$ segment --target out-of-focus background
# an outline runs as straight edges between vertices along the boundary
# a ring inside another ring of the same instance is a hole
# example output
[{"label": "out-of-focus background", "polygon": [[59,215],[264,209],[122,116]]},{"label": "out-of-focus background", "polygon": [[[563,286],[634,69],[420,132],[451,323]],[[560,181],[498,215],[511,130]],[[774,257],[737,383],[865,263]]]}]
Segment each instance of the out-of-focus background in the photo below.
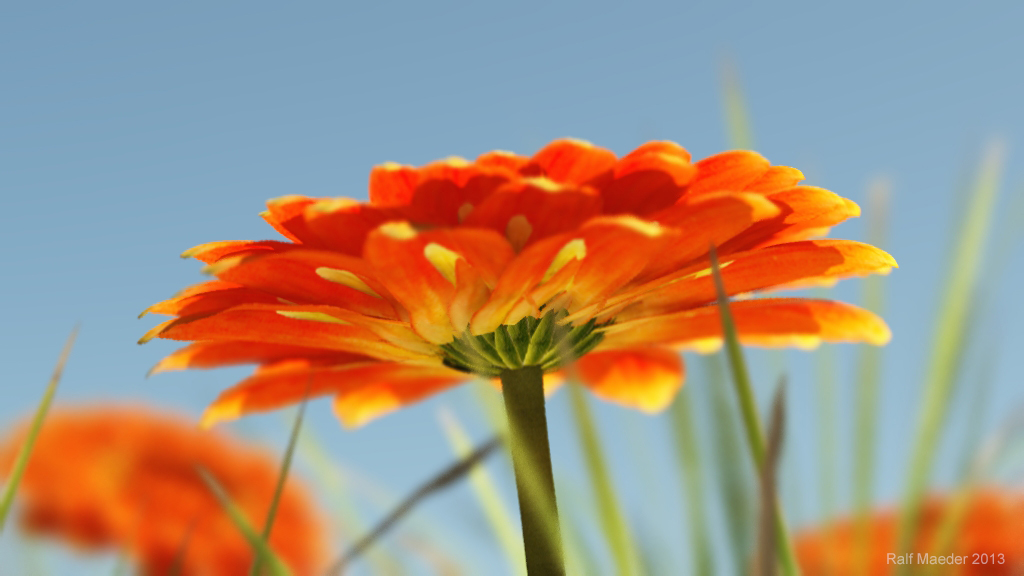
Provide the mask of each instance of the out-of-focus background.
[{"label": "out-of-focus background", "polygon": [[[713,6],[447,2],[296,4],[194,2],[144,5],[127,3],[8,4],[0,10],[0,174],[1,366],[0,427],[7,429],[34,410],[66,334],[77,321],[83,326],[58,394],[58,403],[147,402],[197,416],[218,392],[247,374],[249,368],[144,375],[175,343],[134,344],[159,318],[136,319],[138,312],[202,278],[198,263],[177,258],[183,249],[211,240],[274,238],[276,233],[257,216],[266,199],[287,194],[365,198],[369,168],[387,160],[416,165],[453,154],[470,158],[494,148],[529,154],[554,138],[573,135],[623,154],[651,138],[676,140],[698,159],[732,147],[724,86],[739,87],[755,148],[773,162],[803,169],[808,181],[867,205],[869,187],[889,189],[885,247],[902,266],[885,280],[885,316],[895,336],[883,354],[874,496],[879,503],[896,502],[903,491],[929,352],[959,218],[969,201],[970,180],[988,141],[1006,145],[1000,194],[972,316],[973,330],[935,472],[939,487],[955,482],[968,437],[987,435],[1023,408],[1019,350],[1024,349],[1024,312],[1016,290],[1024,281],[1020,251],[1024,77],[1020,73],[1024,6],[1012,3],[899,6],[885,2],[794,8],[718,3]],[[813,524],[823,515],[821,459],[832,451],[837,463],[832,505],[838,513],[851,507],[851,434],[857,346],[833,346],[820,353],[750,351],[754,379],[764,408],[778,376],[788,374],[789,427],[780,482],[785,509],[793,526]],[[438,417],[447,410],[481,441],[489,431],[474,393],[467,386],[353,430],[342,430],[324,401],[310,404],[306,429],[349,475],[348,489],[367,524],[454,457]],[[668,420],[595,403],[617,490],[637,536],[683,574],[690,569],[684,501]],[[503,574],[505,562],[466,484],[422,505],[408,524],[461,562],[469,574]],[[568,501],[587,509],[586,477],[564,390],[549,403],[556,474]],[[82,557],[59,545],[34,544],[50,574],[109,574],[114,556]],[[281,446],[287,435],[287,411],[226,424],[234,433]],[[835,443],[821,450],[823,365],[834,378]],[[0,540],[0,573],[18,574],[20,539],[9,531]],[[489,464],[514,511],[514,489],[508,464],[496,457]],[[428,566],[404,555],[401,537],[382,542],[415,573],[432,573]],[[698,397],[709,390],[702,363],[693,357],[688,385]],[[837,299],[859,302],[862,281],[849,279],[831,291]],[[863,220],[835,228],[832,237],[865,240]],[[980,385],[986,390],[977,424],[969,430],[970,406]],[[708,531],[717,542],[725,537],[714,509]],[[711,414],[697,410],[698,432],[708,429]],[[715,448],[706,434],[699,437],[706,459]],[[300,456],[297,473],[308,475],[309,463]]]}]

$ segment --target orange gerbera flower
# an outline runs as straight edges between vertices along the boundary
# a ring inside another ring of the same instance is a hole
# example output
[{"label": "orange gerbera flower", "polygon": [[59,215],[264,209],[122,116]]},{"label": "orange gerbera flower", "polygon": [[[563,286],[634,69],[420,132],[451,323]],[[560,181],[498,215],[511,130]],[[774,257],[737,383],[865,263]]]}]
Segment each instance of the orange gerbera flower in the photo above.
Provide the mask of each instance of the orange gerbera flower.
[{"label": "orange gerbera flower", "polygon": [[[972,497],[965,516],[949,550],[937,551],[937,535],[950,503],[945,498],[933,498],[927,503],[922,512],[919,534],[910,560],[912,567],[920,567],[924,554],[948,558],[953,555],[955,573],[967,576],[1024,574],[1024,495],[990,489],[981,491]],[[859,574],[858,568],[866,558],[869,576],[893,575],[898,567],[897,535],[899,516],[897,511],[885,511],[870,518],[868,551],[861,548],[857,524],[850,520],[839,522],[829,530],[813,530],[797,536],[795,543],[797,556],[805,576],[842,576]]]},{"label": "orange gerbera flower", "polygon": [[[666,407],[683,381],[683,366],[677,350],[708,350],[720,343],[721,332],[708,258],[709,246],[717,245],[729,294],[831,282],[840,277],[888,272],[896,263],[888,254],[872,246],[844,240],[810,240],[860,211],[857,205],[824,189],[797,185],[803,174],[748,151],[726,152],[692,164],[686,150],[671,142],[649,142],[620,159],[608,150],[577,140],[557,140],[530,157],[491,151],[470,162],[454,157],[418,168],[385,163],[370,172],[369,201],[289,196],[271,200],[263,216],[287,241],[234,241],[203,244],[183,254],[202,260],[216,280],[195,286],[147,311],[178,316],[150,330],[141,341],[157,337],[195,342],[158,363],[156,371],[257,363],[257,373],[221,395],[206,413],[206,423],[299,402],[311,377],[312,395],[334,395],[336,413],[351,426],[479,375],[490,379],[505,371],[536,364],[552,375],[570,358],[577,358],[577,376],[599,397],[651,412]],[[812,346],[821,340],[884,343],[891,337],[883,321],[865,310],[832,301],[807,299],[762,299],[737,301],[732,308],[743,341],[750,344]]]},{"label": "orange gerbera flower", "polygon": [[[23,505],[22,522],[28,531],[62,536],[87,549],[119,547],[136,562],[142,574],[167,574],[177,561],[181,575],[232,576],[248,573],[253,556],[250,547],[196,471],[198,466],[210,471],[255,527],[262,527],[274,490],[279,469],[275,458],[224,436],[196,429],[189,421],[139,408],[58,409],[48,417],[34,446],[29,465],[18,489]],[[305,492],[292,480],[282,494],[269,544],[298,576],[315,574],[324,568],[326,552],[323,529]],[[0,477],[6,476],[25,437],[25,428],[0,444]]]}]

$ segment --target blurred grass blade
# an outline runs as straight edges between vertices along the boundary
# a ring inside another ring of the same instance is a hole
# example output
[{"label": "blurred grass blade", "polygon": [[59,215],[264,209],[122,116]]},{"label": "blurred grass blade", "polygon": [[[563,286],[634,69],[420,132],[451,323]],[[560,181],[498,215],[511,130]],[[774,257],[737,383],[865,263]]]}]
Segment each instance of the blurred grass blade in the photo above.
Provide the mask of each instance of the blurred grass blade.
[{"label": "blurred grass blade", "polygon": [[113,576],[127,576],[130,566],[130,562],[127,554],[121,552],[118,556],[113,572],[112,571]]},{"label": "blurred grass blade", "polygon": [[[564,538],[564,548],[567,576],[591,576],[604,573],[598,564],[600,556],[583,535],[585,531],[584,527],[589,523],[577,513],[584,511],[592,512],[589,507],[574,498],[582,496],[571,490],[560,490],[559,494],[566,494],[571,497],[560,500],[562,504],[560,514],[563,521],[561,525]],[[566,484],[574,484],[570,481]]]},{"label": "blurred grass blade", "polygon": [[18,453],[11,473],[0,497],[0,533],[2,533],[20,481],[27,467],[33,447],[51,405],[68,358],[75,341],[79,329],[76,325],[69,336],[59,357],[53,373],[38,407],[25,440]]},{"label": "blurred grass blade", "polygon": [[747,574],[746,558],[750,557],[755,514],[753,508],[753,478],[749,459],[736,457],[745,450],[736,430],[742,426],[737,410],[728,393],[725,371],[722,361],[722,355],[704,356],[704,369],[709,383],[712,420],[712,430],[714,434],[714,449],[715,469],[718,482],[733,565],[733,574],[739,576]]},{"label": "blurred grass blade", "polygon": [[724,60],[721,69],[725,119],[728,131],[728,138],[729,146],[738,149],[753,149],[753,141],[751,125],[738,75],[735,66],[731,60]]},{"label": "blurred grass blade", "polygon": [[292,573],[270,548],[255,530],[246,518],[242,511],[237,507],[215,477],[211,475],[209,471],[201,467],[197,467],[197,472],[208,488],[222,506],[234,525],[245,538],[253,550],[256,556],[262,556],[271,576],[288,576]]},{"label": "blurred grass blade", "polygon": [[617,574],[628,576],[637,574],[639,567],[636,547],[618,501],[601,445],[587,398],[579,384],[571,383],[569,387],[570,401],[578,435],[591,482],[602,531],[611,552]]},{"label": "blurred grass blade", "polygon": [[[1023,422],[1016,420],[1010,420],[1003,425],[985,442],[976,447],[967,472],[959,488],[943,512],[939,525],[935,532],[932,553],[936,555],[948,555],[954,552],[955,540],[970,511],[970,505],[976,494],[979,486],[1002,453],[1004,453],[1014,436],[1021,432]],[[933,566],[928,574],[940,574],[939,569]]]},{"label": "blurred grass blade", "polygon": [[[523,545],[518,533],[518,529],[512,516],[502,500],[493,478],[486,468],[477,465],[469,473],[469,481],[481,508],[493,532],[507,559],[509,566],[514,567],[514,574],[525,575],[524,554]],[[446,411],[441,413],[441,422],[447,437],[456,455],[461,458],[467,458],[472,452],[472,446],[468,435],[452,413]]]},{"label": "blurred grass blade", "polygon": [[678,461],[685,488],[685,496],[689,517],[689,529],[692,539],[692,553],[694,560],[694,574],[702,575],[715,573],[707,531],[701,528],[708,525],[705,505],[706,499],[699,447],[691,400],[692,388],[688,386],[681,389],[671,407],[670,416],[679,456]]},{"label": "blurred grass blade", "polygon": [[[307,381],[306,388],[302,401],[299,406],[280,468],[271,502],[269,506],[261,536],[264,542],[269,545],[271,533],[282,493],[286,484],[304,417],[306,406],[308,402],[308,396],[312,381],[312,374]],[[257,576],[261,575],[262,558],[257,556],[252,566],[250,576]]]},{"label": "blurred grass blade", "polygon": [[[189,524],[178,546],[174,556],[168,569],[167,576],[179,576],[182,572],[196,524],[196,519],[194,518]],[[122,556],[124,563],[127,564],[127,558]]]},{"label": "blurred grass blade", "polygon": [[767,444],[764,464],[760,473],[761,507],[759,518],[759,546],[758,555],[760,576],[775,576],[777,572],[777,544],[778,534],[775,518],[778,507],[776,492],[777,471],[785,428],[785,377],[779,381],[772,405],[767,435]]},{"label": "blurred grass blade", "polygon": [[327,573],[333,575],[341,575],[349,563],[369,547],[425,498],[447,487],[465,476],[480,462],[502,445],[501,437],[493,437],[474,451],[468,456],[456,462],[416,490],[411,495],[405,499],[368,534],[351,546],[349,550],[333,564]]},{"label": "blurred grass blade", "polygon": [[[364,531],[365,524],[354,502],[353,492],[345,475],[338,464],[332,460],[316,436],[315,429],[309,428],[302,434],[298,444],[298,450],[303,460],[310,466],[313,476],[325,490],[331,502],[333,511],[340,516],[338,524],[341,529],[339,536],[353,539]],[[373,567],[372,573],[397,576],[403,573],[400,564],[382,550],[376,549],[368,553],[368,560]]]},{"label": "blurred grass blade", "polygon": [[[953,394],[953,389],[961,362],[970,307],[977,284],[985,243],[997,197],[1004,153],[1003,144],[995,141],[987,148],[972,187],[942,296],[929,365],[924,385],[924,398],[920,412],[900,522],[897,553],[907,552],[916,534],[921,508],[929,482],[937,447]],[[899,573],[907,573],[904,566]]]},{"label": "blurred grass blade", "polygon": [[[711,245],[710,254],[712,274],[717,292],[717,304],[720,312],[724,343],[740,405],[743,422],[752,456],[759,473],[763,474],[766,463],[767,449],[747,368],[739,341],[729,302],[720,271],[720,267],[715,247]],[[792,576],[800,573],[790,541],[780,507],[775,506],[776,541],[779,560],[786,576]]]},{"label": "blurred grass blade", "polygon": [[[868,551],[870,544],[870,516],[872,507],[876,441],[876,424],[882,353],[880,346],[860,345],[856,376],[857,391],[855,400],[853,470],[853,504],[857,525],[857,541],[856,574],[866,575],[868,571]],[[877,179],[869,185],[866,216],[867,222],[867,243],[884,249],[886,242],[890,185],[886,179]],[[884,276],[870,276],[863,279],[862,306],[880,316],[883,312],[885,292]]]}]

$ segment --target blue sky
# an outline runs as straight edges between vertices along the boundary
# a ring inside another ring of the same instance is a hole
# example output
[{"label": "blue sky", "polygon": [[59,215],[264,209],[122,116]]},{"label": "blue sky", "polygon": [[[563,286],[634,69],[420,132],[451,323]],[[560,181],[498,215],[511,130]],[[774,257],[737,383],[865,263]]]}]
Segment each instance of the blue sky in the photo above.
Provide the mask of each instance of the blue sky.
[{"label": "blue sky", "polygon": [[[83,327],[58,397],[62,401],[147,401],[195,414],[246,369],[167,374],[145,379],[147,369],[175,347],[169,343],[134,344],[156,319],[135,319],[140,310],[201,279],[197,263],[176,258],[182,250],[204,241],[274,237],[258,214],[267,198],[288,194],[364,197],[369,168],[387,160],[416,164],[451,155],[473,156],[495,148],[530,153],[555,137],[575,136],[624,153],[648,139],[675,139],[699,158],[728,148],[721,98],[722,63],[732,62],[739,74],[752,121],[756,149],[775,163],[800,167],[810,181],[865,204],[867,183],[882,175],[892,183],[888,249],[902,265],[887,281],[888,319],[895,336],[885,353],[878,497],[892,502],[901,489],[936,307],[964,182],[989,138],[1003,138],[1008,147],[995,259],[990,257],[981,347],[995,347],[993,396],[985,418],[990,429],[1023,401],[1015,352],[1024,346],[1024,312],[1013,289],[1023,281],[1019,245],[1005,243],[1023,181],[1019,143],[1024,135],[1024,78],[1019,74],[1024,8],[1014,3],[893,5],[884,3],[782,8],[738,3],[617,5],[521,3],[362,3],[288,4],[260,3],[78,3],[5,5],[0,20],[0,191],[5,213],[0,231],[3,313],[0,360],[4,368],[0,422],[6,428],[35,406],[64,338],[76,321]],[[485,432],[469,393],[457,391],[352,432],[339,429],[324,401],[311,405],[310,425],[339,460],[401,494],[451,458],[436,416],[447,405],[481,438]],[[596,409],[632,517],[652,516],[630,431],[660,439],[648,447],[652,472],[669,506],[680,506],[664,419],[648,418],[603,404]],[[817,509],[813,355],[753,353],[759,389],[765,397],[785,361],[791,382],[793,476],[807,489],[794,505],[798,519],[813,520]],[[480,566],[498,561],[497,549],[474,530],[482,523],[467,490],[459,487],[426,507]],[[566,480],[583,478],[564,397],[551,402],[556,466]],[[277,416],[249,418],[232,427],[239,433],[281,442],[284,422]],[[853,356],[839,346],[840,424],[848,416]],[[834,237],[864,239],[864,223],[853,221],[834,230]],[[857,300],[860,282],[847,280],[835,292],[839,299]],[[674,514],[650,521],[668,532],[679,527]],[[955,459],[955,440],[945,448],[942,471]]]}]

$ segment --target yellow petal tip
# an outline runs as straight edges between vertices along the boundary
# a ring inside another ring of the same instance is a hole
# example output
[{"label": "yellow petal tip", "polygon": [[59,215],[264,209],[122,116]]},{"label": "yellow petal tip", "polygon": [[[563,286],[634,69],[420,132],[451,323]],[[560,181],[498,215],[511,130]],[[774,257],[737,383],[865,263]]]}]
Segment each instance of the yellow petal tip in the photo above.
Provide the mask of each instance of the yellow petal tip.
[{"label": "yellow petal tip", "polygon": [[243,412],[243,407],[244,401],[240,398],[223,401],[217,401],[206,409],[201,418],[199,425],[201,429],[209,429],[218,423],[237,419]]}]

